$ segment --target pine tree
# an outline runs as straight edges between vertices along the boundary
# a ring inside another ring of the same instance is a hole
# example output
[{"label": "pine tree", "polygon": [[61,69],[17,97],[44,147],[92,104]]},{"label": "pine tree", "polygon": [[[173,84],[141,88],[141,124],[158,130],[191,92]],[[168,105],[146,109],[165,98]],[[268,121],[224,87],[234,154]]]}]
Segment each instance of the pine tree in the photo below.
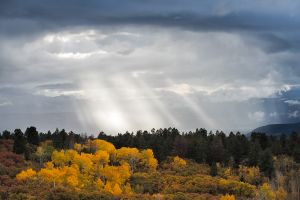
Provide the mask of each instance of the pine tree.
[{"label": "pine tree", "polygon": [[39,145],[40,140],[39,135],[35,127],[29,127],[31,128],[27,128],[25,132],[25,135],[27,138],[28,143],[35,145]]},{"label": "pine tree", "polygon": [[20,129],[16,129],[14,132],[14,140],[13,151],[18,154],[23,154],[26,150],[26,138],[25,138],[23,133]]},{"label": "pine tree", "polygon": [[210,175],[213,176],[217,176],[218,172],[216,163],[214,162],[213,162],[210,167]]},{"label": "pine tree", "polygon": [[271,149],[266,149],[265,151],[261,152],[260,156],[259,157],[259,168],[263,171],[265,175],[271,177],[272,174],[274,169],[273,163],[273,159],[272,154],[270,150]]}]

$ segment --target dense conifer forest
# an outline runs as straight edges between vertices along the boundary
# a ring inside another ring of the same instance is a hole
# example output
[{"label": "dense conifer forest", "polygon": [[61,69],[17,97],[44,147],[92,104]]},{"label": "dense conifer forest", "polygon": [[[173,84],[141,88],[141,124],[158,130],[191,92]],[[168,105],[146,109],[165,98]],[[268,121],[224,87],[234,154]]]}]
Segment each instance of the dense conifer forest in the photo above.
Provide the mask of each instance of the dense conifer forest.
[{"label": "dense conifer forest", "polygon": [[0,199],[16,200],[21,199],[63,199],[67,200],[108,199],[238,199],[263,199],[268,200],[299,199],[300,195],[300,138],[297,133],[293,133],[288,136],[269,136],[263,133],[253,133],[247,137],[239,132],[226,134],[220,131],[208,132],[204,129],[183,133],[174,128],[162,129],[132,133],[127,132],[113,136],[101,132],[96,136],[89,136],[57,129],[53,132],[42,133],[37,131],[35,127],[29,127],[23,132],[19,128],[13,132],[3,131],[0,137]]}]

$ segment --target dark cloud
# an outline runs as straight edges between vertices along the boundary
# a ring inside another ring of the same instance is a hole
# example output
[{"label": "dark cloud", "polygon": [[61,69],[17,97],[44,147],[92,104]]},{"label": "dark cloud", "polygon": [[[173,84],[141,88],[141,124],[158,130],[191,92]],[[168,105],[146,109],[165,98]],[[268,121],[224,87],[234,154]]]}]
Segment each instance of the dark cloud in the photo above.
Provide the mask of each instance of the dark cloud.
[{"label": "dark cloud", "polygon": [[[32,0],[27,1],[17,0],[3,2],[1,8],[1,18],[10,22],[5,22],[7,27],[12,21],[19,24],[21,30],[28,31],[26,26],[39,26],[38,29],[49,28],[59,26],[61,27],[79,25],[110,25],[115,24],[119,25],[126,24],[169,26],[185,28],[196,30],[221,30],[225,31],[238,30],[248,31],[285,30],[299,30],[299,14],[290,8],[286,9],[278,7],[272,7],[271,1],[266,5],[257,1],[249,5],[249,8],[256,8],[256,11],[247,9],[232,2],[225,6],[221,2],[201,1],[190,0],[186,1],[173,1],[169,0],[163,1],[141,1],[129,0],[119,1],[115,0],[107,1],[82,1],[78,0],[68,1],[62,1],[44,0],[40,1]],[[261,12],[260,6],[270,11],[268,12]],[[281,11],[291,11],[287,13]]]},{"label": "dark cloud", "polygon": [[264,43],[262,46],[266,52],[273,53],[274,53],[291,49],[292,48],[292,44],[289,41],[282,38],[274,34],[270,33],[266,34],[262,34],[259,38],[262,43]]},{"label": "dark cloud", "polygon": [[67,1],[53,0],[2,0],[0,8],[0,128],[14,128],[35,125],[45,130],[59,127],[92,132],[102,129],[108,131],[130,130],[143,128],[174,126],[186,130],[198,127],[249,130],[265,123],[299,121],[299,107],[295,102],[299,100],[300,62],[299,56],[300,44],[299,36],[300,28],[299,2],[295,0],[236,1],[158,0],[111,0],[107,1],[97,0],[86,1],[78,0]]}]

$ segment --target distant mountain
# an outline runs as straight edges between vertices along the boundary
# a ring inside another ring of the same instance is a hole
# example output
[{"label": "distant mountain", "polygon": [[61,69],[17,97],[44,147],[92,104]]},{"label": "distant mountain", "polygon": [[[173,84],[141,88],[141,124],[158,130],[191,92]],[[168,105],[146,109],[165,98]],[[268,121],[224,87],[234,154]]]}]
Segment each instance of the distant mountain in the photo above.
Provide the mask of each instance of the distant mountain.
[{"label": "distant mountain", "polygon": [[300,133],[300,122],[296,123],[284,124],[272,124],[264,126],[259,127],[253,130],[252,132],[267,133],[265,134],[272,135],[290,134],[294,131]]}]

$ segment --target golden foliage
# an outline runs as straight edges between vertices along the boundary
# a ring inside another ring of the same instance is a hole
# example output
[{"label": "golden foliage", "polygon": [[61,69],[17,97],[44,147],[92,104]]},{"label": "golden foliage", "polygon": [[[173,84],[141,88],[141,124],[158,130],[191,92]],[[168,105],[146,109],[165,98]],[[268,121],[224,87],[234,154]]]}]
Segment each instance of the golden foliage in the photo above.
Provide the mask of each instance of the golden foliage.
[{"label": "golden foliage", "polygon": [[185,160],[177,156],[176,155],[173,159],[172,164],[171,162],[171,166],[174,168],[172,169],[179,170],[182,168],[186,167],[187,164]]},{"label": "golden foliage", "polygon": [[82,148],[82,145],[77,143],[74,144],[74,149],[79,152],[81,152]]},{"label": "golden foliage", "polygon": [[284,189],[283,187],[279,187],[277,191],[275,192],[276,194],[276,200],[286,200],[287,198],[287,193]]},{"label": "golden foliage", "polygon": [[226,194],[226,195],[221,196],[220,199],[221,200],[235,200],[235,196],[233,195]]},{"label": "golden foliage", "polygon": [[64,166],[67,161],[65,155],[64,151],[63,150],[59,151],[57,151],[55,150],[52,154],[52,161],[56,166],[60,166],[60,167]]},{"label": "golden foliage", "polygon": [[114,153],[116,150],[115,146],[111,143],[108,142],[104,140],[97,139],[95,140],[88,140],[87,144],[88,144],[92,145],[89,147],[94,151],[98,151],[100,150],[105,151],[110,154]]},{"label": "golden foliage", "polygon": [[232,193],[237,194],[243,196],[252,197],[256,190],[256,188],[255,186],[248,183],[241,182],[233,180],[228,179],[224,179],[220,178],[218,182],[219,188],[220,190],[229,191]]},{"label": "golden foliage", "polygon": [[[45,164],[44,168],[37,172],[31,169],[23,171],[17,175],[17,180],[23,180],[30,179],[34,177],[53,184],[53,188],[59,185],[71,187],[77,190],[84,189],[95,189],[99,191],[106,191],[116,196],[122,195],[123,191],[127,194],[132,193],[128,180],[132,173],[133,169],[139,167],[150,170],[155,170],[157,166],[157,161],[154,157],[152,150],[144,150],[140,152],[137,148],[128,148],[124,147],[120,149],[116,149],[111,143],[101,140],[95,139],[97,140],[90,140],[83,146],[75,143],[75,150],[56,150],[51,154],[52,161]],[[84,148],[91,148],[93,153],[84,153],[80,151]],[[37,155],[42,154],[42,149],[38,148]],[[108,165],[115,162],[119,164],[115,166]]]},{"label": "golden foliage", "polygon": [[100,164],[102,167],[104,164],[108,164],[110,159],[109,153],[105,151],[101,150],[100,150],[96,152],[92,159],[93,159],[93,162],[96,163]]},{"label": "golden foliage", "polygon": [[258,167],[249,167],[240,165],[239,168],[239,173],[240,177],[243,177],[244,181],[251,184],[258,184],[260,182],[261,176],[260,171]]},{"label": "golden foliage", "polygon": [[16,176],[17,180],[24,180],[32,178],[36,175],[36,171],[34,171],[34,170],[30,168],[26,170],[21,172]]},{"label": "golden foliage", "polygon": [[259,189],[259,193],[260,199],[269,200],[275,200],[276,196],[274,192],[268,183],[264,183]]},{"label": "golden foliage", "polygon": [[[214,195],[215,199],[228,200],[235,200],[235,198],[254,198],[257,193],[259,199],[271,200],[275,199],[282,200],[286,199],[287,195],[284,189],[280,188],[275,192],[271,189],[270,185],[266,183],[257,189],[255,185],[259,185],[262,176],[258,167],[249,167],[241,166],[237,169],[220,167],[223,175],[214,177],[209,175],[209,166],[197,163],[190,160],[186,160],[177,156],[169,159],[168,162],[162,164],[160,170],[156,171],[158,164],[151,149],[140,150],[136,148],[132,148],[124,147],[117,149],[110,143],[103,140],[89,140],[84,144],[75,144],[74,149],[66,150],[57,150],[53,151],[50,162],[45,163],[43,168],[36,172],[32,169],[28,169],[16,175],[18,180],[36,180],[40,183],[43,181],[49,183],[46,185],[52,185],[54,190],[64,187],[72,191],[88,193],[92,191],[100,193],[104,193],[115,196],[119,198],[127,197],[130,199],[138,193],[147,193],[150,195],[159,194],[161,198],[173,197],[193,199],[195,194],[207,194]],[[37,148],[36,155],[43,156],[43,148]],[[241,176],[245,182],[238,181]],[[227,194],[222,196],[219,194]]]},{"label": "golden foliage", "polygon": [[141,152],[142,162],[145,166],[152,170],[155,170],[157,167],[158,163],[156,159],[154,157],[153,151],[150,149],[146,149]]},{"label": "golden foliage", "polygon": [[116,196],[118,196],[122,194],[122,191],[119,185],[120,184],[115,184],[113,188],[113,194]]},{"label": "golden foliage", "polygon": [[134,173],[137,169],[138,168],[141,170],[145,171],[150,170],[156,170],[158,163],[156,159],[154,157],[153,151],[149,149],[144,150],[140,152],[137,148],[132,148],[122,147],[116,151],[116,161],[120,163],[120,164],[124,163],[128,163],[130,167],[132,173]]}]

